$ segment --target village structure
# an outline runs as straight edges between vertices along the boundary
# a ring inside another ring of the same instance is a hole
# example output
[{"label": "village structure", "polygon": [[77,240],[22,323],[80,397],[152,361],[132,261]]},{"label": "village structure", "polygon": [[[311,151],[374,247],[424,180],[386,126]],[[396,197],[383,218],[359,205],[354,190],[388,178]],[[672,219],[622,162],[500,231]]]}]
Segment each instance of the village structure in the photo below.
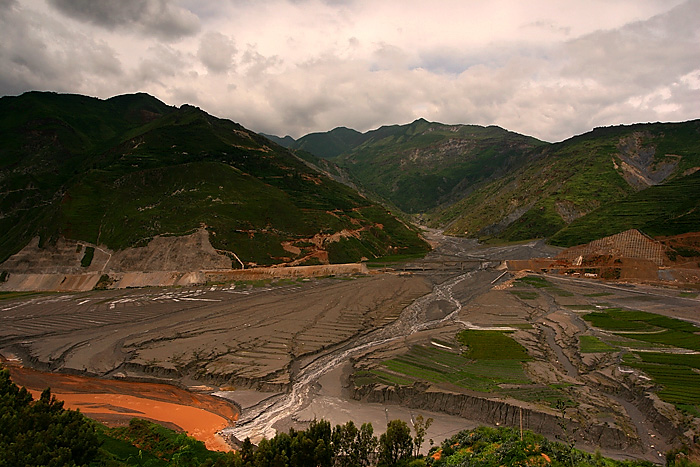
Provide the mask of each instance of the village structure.
[{"label": "village structure", "polygon": [[533,271],[562,274],[577,277],[595,278],[611,280],[631,280],[652,283],[678,283],[687,284],[700,283],[700,268],[696,257],[678,257],[672,247],[676,239],[672,238],[661,241],[650,237],[636,229],[631,229],[617,234],[563,250],[555,258],[539,258],[527,260],[513,260],[506,262],[510,271],[532,270]]}]

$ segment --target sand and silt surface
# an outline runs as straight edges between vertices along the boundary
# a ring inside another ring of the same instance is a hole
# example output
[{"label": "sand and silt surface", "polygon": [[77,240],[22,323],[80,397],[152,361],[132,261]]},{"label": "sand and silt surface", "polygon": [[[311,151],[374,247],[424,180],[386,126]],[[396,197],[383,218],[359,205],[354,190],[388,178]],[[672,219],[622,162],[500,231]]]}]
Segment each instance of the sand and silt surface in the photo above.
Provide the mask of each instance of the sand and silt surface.
[{"label": "sand and silt surface", "polygon": [[[498,410],[466,417],[434,404],[435,412],[391,400],[355,400],[349,376],[359,367],[369,368],[419,345],[449,341],[460,329],[514,327],[516,339],[525,344],[536,358],[526,368],[534,381],[567,383],[590,416],[615,427],[625,427],[638,442],[632,455],[651,458],[658,453],[646,446],[651,438],[662,449],[662,435],[635,405],[606,396],[604,388],[617,378],[614,365],[594,365],[575,354],[570,345],[586,327],[571,305],[592,306],[600,283],[562,280],[558,290],[571,290],[569,294],[540,293],[537,300],[522,300],[499,285],[513,277],[498,268],[502,260],[539,257],[555,253],[537,243],[497,248],[482,248],[466,240],[446,239],[425,261],[408,266],[409,271],[387,271],[367,276],[328,278],[251,287],[225,285],[202,287],[133,289],[70,294],[42,294],[0,302],[0,352],[9,362],[15,381],[39,392],[49,385],[59,399],[91,416],[110,423],[123,423],[133,416],[155,420],[183,430],[207,442],[210,448],[225,449],[224,439],[232,436],[256,440],[292,426],[301,427],[314,418],[325,418],[336,424],[352,419],[357,424],[371,422],[379,434],[388,420],[399,418],[409,421],[418,414],[436,419],[427,436],[436,443],[458,431],[484,423],[498,424]],[[698,308],[698,301],[682,300],[654,290],[651,295],[621,287],[610,289],[605,301],[690,318]],[[485,398],[547,412],[545,408],[486,394]],[[470,393],[448,385],[432,384],[430,391],[449,393]],[[19,367],[23,366],[51,372],[47,375]]]}]

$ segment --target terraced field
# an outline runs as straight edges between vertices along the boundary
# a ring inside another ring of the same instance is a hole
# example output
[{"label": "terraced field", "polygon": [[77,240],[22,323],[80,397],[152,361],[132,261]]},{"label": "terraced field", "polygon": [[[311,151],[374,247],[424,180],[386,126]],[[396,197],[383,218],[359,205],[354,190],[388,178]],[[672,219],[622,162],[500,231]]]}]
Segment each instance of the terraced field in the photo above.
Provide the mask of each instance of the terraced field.
[{"label": "terraced field", "polygon": [[[640,370],[653,379],[661,388],[657,393],[660,398],[675,405],[684,411],[700,415],[700,373],[700,327],[686,321],[646,312],[616,308],[610,308],[603,311],[586,314],[583,318],[594,326],[622,338],[639,341],[648,345],[644,352],[634,348],[623,356],[624,363],[630,367]],[[605,352],[618,350],[626,342],[617,340],[610,340],[606,342],[591,336],[581,336],[581,351],[600,351]]]},{"label": "terraced field", "polygon": [[[392,373],[400,375],[409,380],[428,381],[438,383],[448,383],[470,389],[489,392],[496,388],[500,384],[526,384],[530,382],[523,369],[521,362],[529,358],[522,348],[516,348],[520,345],[505,336],[506,342],[512,342],[512,346],[517,349],[512,355],[509,348],[501,354],[484,358],[480,356],[488,352],[492,342],[504,342],[498,337],[504,334],[497,332],[485,331],[492,335],[478,338],[479,342],[472,341],[469,351],[462,353],[429,346],[415,346],[406,354],[383,362],[383,366]],[[469,332],[484,333],[479,331],[465,331]]]}]

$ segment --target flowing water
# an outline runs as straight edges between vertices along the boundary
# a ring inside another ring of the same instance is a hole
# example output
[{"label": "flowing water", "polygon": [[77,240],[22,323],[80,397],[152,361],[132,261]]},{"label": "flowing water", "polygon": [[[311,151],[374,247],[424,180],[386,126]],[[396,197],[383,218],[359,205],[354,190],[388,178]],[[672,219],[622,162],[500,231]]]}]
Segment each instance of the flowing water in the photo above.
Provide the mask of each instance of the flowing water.
[{"label": "flowing water", "polygon": [[[275,435],[274,424],[303,408],[311,398],[314,384],[322,375],[353,356],[374,347],[379,346],[423,330],[437,327],[456,318],[462,306],[459,300],[454,297],[453,288],[461,282],[469,279],[478,271],[471,271],[452,278],[434,287],[432,292],[418,299],[406,308],[394,322],[359,337],[341,347],[320,356],[302,368],[293,378],[291,391],[276,398],[274,402],[252,408],[242,414],[235,427],[225,429],[222,433],[233,434],[239,441],[248,437],[255,439],[265,436],[269,438]],[[438,319],[430,320],[425,317],[431,304],[438,301],[450,303],[453,308],[448,315]]]}]

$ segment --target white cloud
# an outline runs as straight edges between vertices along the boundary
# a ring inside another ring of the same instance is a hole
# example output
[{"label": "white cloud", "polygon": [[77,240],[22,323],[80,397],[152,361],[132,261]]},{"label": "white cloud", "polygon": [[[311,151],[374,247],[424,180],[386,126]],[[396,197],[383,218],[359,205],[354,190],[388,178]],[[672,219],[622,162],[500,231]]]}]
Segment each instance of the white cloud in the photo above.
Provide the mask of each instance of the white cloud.
[{"label": "white cloud", "polygon": [[208,32],[202,36],[197,54],[199,58],[208,70],[214,73],[225,73],[234,66],[233,60],[237,50],[233,40],[226,35],[216,32]]},{"label": "white cloud", "polygon": [[108,97],[125,92],[147,91],[171,104],[192,103],[220,117],[231,118],[254,130],[296,136],[344,125],[363,131],[385,124],[405,123],[419,117],[450,123],[493,124],[548,140],[560,140],[600,125],[662,120],[683,120],[699,117],[700,69],[700,27],[694,19],[700,16],[700,2],[675,0],[591,0],[584,2],[498,0],[487,2],[440,1],[431,3],[412,1],[231,0],[131,1],[113,16],[109,14],[119,2],[96,1],[86,12],[65,0],[2,0],[10,6],[0,13],[0,94],[16,93],[31,89],[53,89]]}]

